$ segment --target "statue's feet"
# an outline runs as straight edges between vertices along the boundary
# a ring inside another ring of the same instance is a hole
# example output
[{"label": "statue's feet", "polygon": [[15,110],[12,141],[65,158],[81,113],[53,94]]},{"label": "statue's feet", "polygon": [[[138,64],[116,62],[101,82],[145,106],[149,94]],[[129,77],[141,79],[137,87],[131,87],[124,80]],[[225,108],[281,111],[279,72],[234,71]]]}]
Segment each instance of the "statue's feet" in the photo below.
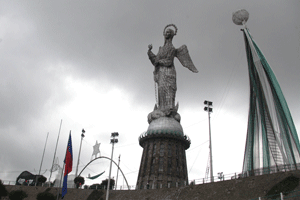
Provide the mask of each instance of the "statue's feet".
[{"label": "statue's feet", "polygon": [[180,122],[181,118],[178,112],[177,113],[178,107],[178,103],[177,106],[173,108],[163,109],[157,108],[157,106],[155,106],[154,110],[150,113],[148,115],[148,123],[150,124],[152,121],[161,117],[171,117],[175,119],[176,121]]}]

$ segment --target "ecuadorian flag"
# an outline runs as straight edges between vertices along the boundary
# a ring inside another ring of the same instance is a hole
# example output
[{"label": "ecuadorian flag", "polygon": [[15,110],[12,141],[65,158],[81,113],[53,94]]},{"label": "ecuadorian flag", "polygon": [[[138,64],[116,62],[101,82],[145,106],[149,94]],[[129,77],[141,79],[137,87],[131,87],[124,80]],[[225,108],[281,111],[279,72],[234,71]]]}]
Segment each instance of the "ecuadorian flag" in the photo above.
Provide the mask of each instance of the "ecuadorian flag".
[{"label": "ecuadorian flag", "polygon": [[66,152],[66,156],[64,161],[65,167],[64,174],[64,178],[62,190],[62,200],[67,192],[67,181],[68,175],[72,170],[73,159],[72,150],[72,146],[71,133],[70,131],[69,137],[68,144]]}]

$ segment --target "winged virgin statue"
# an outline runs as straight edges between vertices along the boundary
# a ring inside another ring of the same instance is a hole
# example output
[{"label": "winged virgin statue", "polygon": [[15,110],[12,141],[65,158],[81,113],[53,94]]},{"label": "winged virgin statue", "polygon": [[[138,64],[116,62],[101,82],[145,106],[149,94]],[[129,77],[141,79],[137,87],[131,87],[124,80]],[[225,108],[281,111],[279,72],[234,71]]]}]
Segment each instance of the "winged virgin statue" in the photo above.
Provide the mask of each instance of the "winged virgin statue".
[{"label": "winged virgin statue", "polygon": [[[176,72],[174,64],[174,58],[177,57],[181,64],[196,74],[198,72],[191,59],[186,45],[183,45],[176,50],[171,41],[176,34],[178,29],[174,24],[168,24],[164,29],[163,34],[165,39],[163,47],[158,47],[160,48],[156,56],[152,51],[152,44],[148,45],[148,56],[151,62],[155,68],[153,73],[155,82],[157,87],[157,104],[156,104],[153,112],[148,115],[148,123],[157,118],[165,116],[170,117],[170,116],[174,117],[178,121],[180,121],[180,117],[177,112],[178,108],[178,103],[175,107],[175,98],[177,89],[176,80]],[[176,30],[174,30],[168,27],[172,27]]]}]

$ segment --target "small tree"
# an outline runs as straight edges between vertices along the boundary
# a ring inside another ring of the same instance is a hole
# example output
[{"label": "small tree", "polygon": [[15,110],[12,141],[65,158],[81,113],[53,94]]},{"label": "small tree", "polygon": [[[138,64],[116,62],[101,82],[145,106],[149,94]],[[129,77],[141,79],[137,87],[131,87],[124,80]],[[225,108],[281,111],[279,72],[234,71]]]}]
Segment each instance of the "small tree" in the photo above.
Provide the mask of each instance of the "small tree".
[{"label": "small tree", "polygon": [[[101,186],[107,188],[108,184],[108,179],[106,179],[102,181]],[[115,184],[115,180],[114,179],[110,179],[110,184],[109,189],[112,190],[112,188],[113,188]]]},{"label": "small tree", "polygon": [[46,182],[47,178],[42,175],[40,175],[37,180],[37,185],[41,185]]},{"label": "small tree", "polygon": [[76,188],[78,188],[83,185],[84,185],[85,181],[83,177],[79,176],[75,178],[74,181],[74,182],[76,186]]},{"label": "small tree", "polygon": [[8,193],[6,189],[1,180],[0,181],[0,200],[3,196],[4,197],[8,195]]},{"label": "small tree", "polygon": [[27,197],[29,196],[22,190],[15,190],[9,193],[9,199],[12,200],[22,200]]}]

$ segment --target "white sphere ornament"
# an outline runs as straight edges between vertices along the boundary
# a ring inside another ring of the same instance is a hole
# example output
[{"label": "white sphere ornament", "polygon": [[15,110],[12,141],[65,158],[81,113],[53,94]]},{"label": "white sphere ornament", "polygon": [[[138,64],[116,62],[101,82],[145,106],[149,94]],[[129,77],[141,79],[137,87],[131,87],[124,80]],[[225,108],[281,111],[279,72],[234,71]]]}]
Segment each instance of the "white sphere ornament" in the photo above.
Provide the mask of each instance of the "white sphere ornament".
[{"label": "white sphere ornament", "polygon": [[249,18],[249,14],[247,10],[243,9],[241,9],[235,12],[233,12],[232,18],[233,22],[237,25],[243,25],[243,21],[245,24]]}]

